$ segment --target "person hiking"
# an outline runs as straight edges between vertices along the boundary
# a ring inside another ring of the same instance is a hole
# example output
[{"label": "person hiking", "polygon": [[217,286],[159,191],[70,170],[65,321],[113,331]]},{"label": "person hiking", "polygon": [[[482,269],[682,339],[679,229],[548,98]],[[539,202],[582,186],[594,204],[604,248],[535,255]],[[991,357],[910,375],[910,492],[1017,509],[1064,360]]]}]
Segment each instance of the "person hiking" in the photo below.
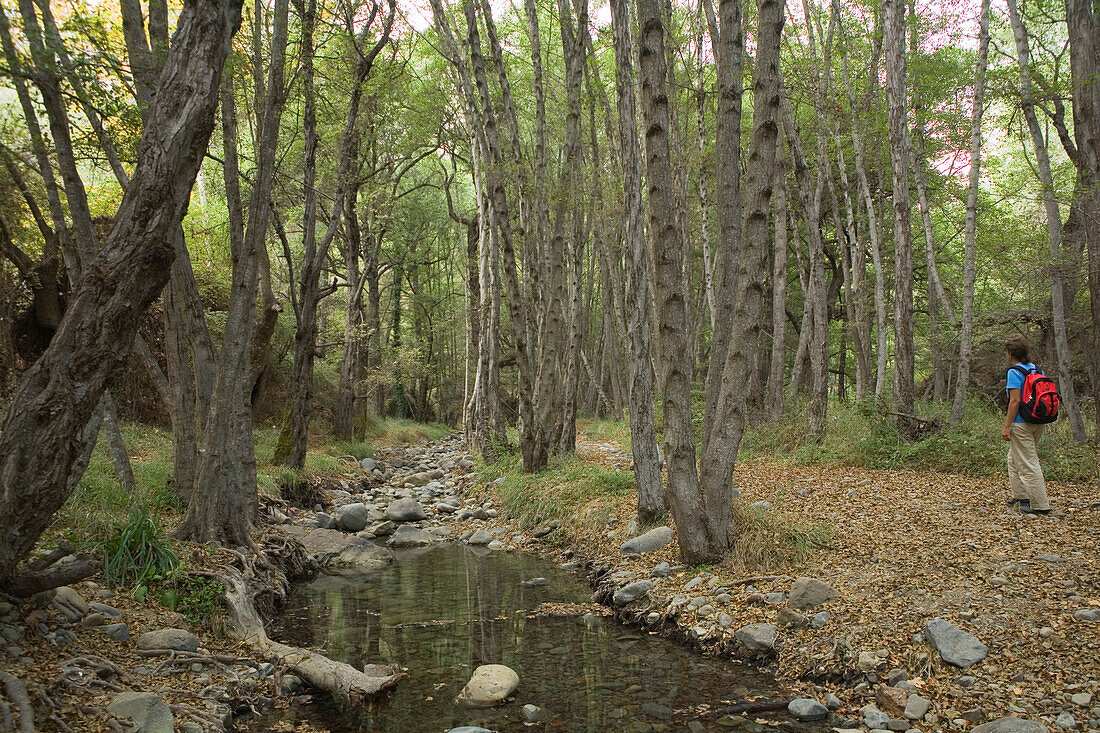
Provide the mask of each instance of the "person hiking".
[{"label": "person hiking", "polygon": [[1029,359],[1029,342],[1021,336],[1007,340],[1004,352],[1010,365],[1006,377],[1006,390],[1009,398],[1006,416],[1002,431],[1002,438],[1010,444],[1007,459],[1007,464],[1012,497],[1006,502],[1010,506],[1018,505],[1020,511],[1025,514],[1048,515],[1050,510],[1043,472],[1037,454],[1037,444],[1047,425],[1026,422],[1020,413],[1021,397],[1027,373],[1037,369]]}]

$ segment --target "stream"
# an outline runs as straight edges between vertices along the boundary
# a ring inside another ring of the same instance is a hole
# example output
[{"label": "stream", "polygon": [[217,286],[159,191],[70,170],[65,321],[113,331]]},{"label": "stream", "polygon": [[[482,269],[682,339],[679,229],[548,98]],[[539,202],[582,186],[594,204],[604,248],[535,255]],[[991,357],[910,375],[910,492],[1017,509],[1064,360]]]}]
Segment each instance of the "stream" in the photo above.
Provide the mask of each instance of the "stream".
[{"label": "stream", "polygon": [[[336,732],[442,733],[460,725],[478,725],[502,733],[525,730],[645,733],[651,731],[762,731],[771,728],[749,719],[702,715],[698,706],[720,707],[724,702],[749,697],[780,698],[775,681],[751,667],[697,654],[669,640],[591,614],[537,612],[542,604],[578,604],[592,601],[585,579],[537,557],[441,542],[428,547],[395,551],[395,563],[376,572],[321,576],[294,589],[272,635],[291,644],[319,648],[328,655],[361,668],[365,663],[401,665],[409,675],[371,710],[341,711],[319,702],[279,713],[283,723],[307,722]],[[479,664],[507,664],[521,679],[513,700],[495,709],[469,710],[454,704],[454,698]],[[523,709],[525,705],[538,706],[538,713]]]}]

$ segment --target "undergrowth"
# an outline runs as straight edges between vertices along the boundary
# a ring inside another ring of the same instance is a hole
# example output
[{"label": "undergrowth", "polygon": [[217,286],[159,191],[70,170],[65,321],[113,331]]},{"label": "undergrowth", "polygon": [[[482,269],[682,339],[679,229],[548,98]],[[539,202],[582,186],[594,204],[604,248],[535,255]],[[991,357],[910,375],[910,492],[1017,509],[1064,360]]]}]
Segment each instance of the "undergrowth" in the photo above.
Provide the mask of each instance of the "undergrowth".
[{"label": "undergrowth", "polygon": [[97,548],[102,555],[103,563],[102,573],[105,583],[114,586],[141,586],[174,570],[181,563],[162,528],[158,526],[145,506],[132,508],[128,521],[116,525],[113,537],[98,543]]}]

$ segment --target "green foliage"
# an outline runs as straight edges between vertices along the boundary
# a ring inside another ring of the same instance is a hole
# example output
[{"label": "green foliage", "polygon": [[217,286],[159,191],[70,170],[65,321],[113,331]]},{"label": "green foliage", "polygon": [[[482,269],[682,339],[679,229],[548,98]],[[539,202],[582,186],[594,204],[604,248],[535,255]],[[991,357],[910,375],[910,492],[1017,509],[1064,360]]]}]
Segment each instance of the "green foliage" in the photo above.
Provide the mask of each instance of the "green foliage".
[{"label": "green foliage", "polygon": [[[774,422],[752,427],[747,432],[741,446],[740,458],[770,457],[803,465],[847,465],[878,469],[925,470],[984,476],[997,476],[1004,473],[1006,446],[999,432],[1004,416],[991,405],[971,400],[958,427],[948,428],[917,442],[911,442],[898,433],[891,416],[883,414],[870,404],[831,402],[828,409],[828,426],[824,440],[819,444],[805,440],[805,411],[799,405]],[[1072,442],[1067,422],[1061,420],[1050,427],[1039,445],[1040,460],[1048,480],[1086,481],[1095,479],[1097,468],[1094,450]],[[929,418],[938,416],[945,425],[948,406],[918,404],[919,416]]]},{"label": "green foliage", "polygon": [[225,586],[219,581],[205,575],[189,572],[181,567],[177,567],[165,574],[156,584],[155,588],[161,605],[182,614],[192,623],[203,624],[218,607],[218,599],[225,593]]},{"label": "green foliage", "polygon": [[127,522],[116,525],[114,536],[99,543],[97,547],[103,556],[103,577],[108,584],[113,586],[130,585],[141,587],[171,571],[179,565],[179,558],[173,550],[167,537],[156,523],[145,506],[132,508]]},{"label": "green foliage", "polygon": [[527,528],[550,519],[565,519],[578,510],[598,500],[629,495],[636,487],[633,473],[579,460],[574,455],[556,456],[551,459],[546,470],[533,474],[523,473],[520,458],[513,454],[506,454],[494,463],[482,467],[481,474],[487,481],[503,476],[505,480],[496,487],[509,514]]}]

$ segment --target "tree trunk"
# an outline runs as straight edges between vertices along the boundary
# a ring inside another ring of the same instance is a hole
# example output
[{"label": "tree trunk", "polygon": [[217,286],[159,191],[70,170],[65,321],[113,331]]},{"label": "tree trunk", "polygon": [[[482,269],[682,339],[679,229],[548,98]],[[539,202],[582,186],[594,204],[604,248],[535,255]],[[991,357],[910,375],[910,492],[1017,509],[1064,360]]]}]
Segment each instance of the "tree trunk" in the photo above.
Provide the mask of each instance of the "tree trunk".
[{"label": "tree trunk", "polygon": [[[1088,249],[1088,262],[1089,300],[1092,323],[1088,363],[1092,365],[1100,364],[1100,86],[1096,82],[1100,72],[1100,22],[1097,8],[1086,0],[1066,0],[1073,92],[1073,125],[1078,155],[1078,181],[1079,209],[1085,222],[1083,227]],[[1100,375],[1094,370],[1092,389],[1095,412],[1096,437],[1100,438]]]},{"label": "tree trunk", "polygon": [[[894,231],[895,235],[895,398],[898,413],[912,415],[915,395],[913,341],[913,272],[910,215],[911,209],[909,183],[910,138],[908,124],[908,107],[906,95],[905,22],[905,7],[900,0],[883,0],[883,43],[885,55],[888,128],[893,186]],[[899,428],[907,418],[898,417]]]},{"label": "tree trunk", "polygon": [[142,314],[164,287],[175,252],[171,235],[184,216],[192,187],[212,129],[221,70],[240,20],[240,3],[235,0],[195,0],[184,6],[139,146],[136,165],[109,234],[87,269],[96,274],[80,284],[58,331],[42,358],[26,372],[8,410],[0,440],[0,514],[5,518],[0,545],[0,584],[11,580],[18,562],[29,554],[53,514],[63,504],[85,468],[84,449],[90,439],[85,429],[104,392],[108,378],[125,364]]},{"label": "tree trunk", "polygon": [[1029,69],[1031,63],[1027,33],[1017,9],[1016,0],[1008,0],[1008,8],[1016,45],[1022,97],[1021,105],[1035,151],[1049,236],[1050,261],[1050,279],[1055,352],[1059,376],[1059,391],[1075,440],[1080,443],[1086,442],[1087,436],[1084,424],[1077,402],[1072,376],[1071,359],[1066,331],[1065,306],[1062,293],[1062,248],[1061,244],[1062,224],[1046,142],[1036,114],[1031,75]]},{"label": "tree trunk", "polygon": [[611,0],[613,38],[616,67],[617,106],[619,117],[619,137],[623,168],[624,196],[622,224],[628,255],[627,283],[629,348],[627,362],[629,377],[629,413],[634,471],[637,483],[639,524],[645,525],[659,521],[666,513],[653,416],[653,375],[650,336],[651,271],[643,219],[641,150],[638,137],[632,48],[630,35],[631,21],[627,0]]},{"label": "tree trunk", "polygon": [[785,366],[786,316],[786,296],[788,233],[787,224],[787,193],[785,168],[781,160],[777,165],[772,203],[774,232],[772,283],[772,341],[770,363],[768,406],[771,417],[776,420],[782,415]]},{"label": "tree trunk", "polygon": [[962,418],[966,404],[973,356],[974,310],[976,272],[976,243],[977,203],[980,187],[980,176],[982,141],[982,121],[984,110],[984,99],[990,37],[989,28],[990,0],[983,0],[980,20],[978,61],[973,102],[970,148],[970,165],[964,231],[963,294],[958,371],[950,421],[955,426]]},{"label": "tree trunk", "polygon": [[682,558],[689,564],[713,560],[721,556],[725,547],[715,547],[707,533],[707,509],[699,486],[691,405],[692,368],[684,356],[689,350],[688,293],[684,292],[682,238],[677,230],[669,138],[669,118],[664,38],[665,32],[658,0],[639,0],[637,4],[639,33],[640,97],[645,143],[645,171],[648,196],[649,244],[655,258],[654,272],[658,322],[656,347],[658,371],[664,414],[664,454],[668,472],[667,499],[674,519]]}]

